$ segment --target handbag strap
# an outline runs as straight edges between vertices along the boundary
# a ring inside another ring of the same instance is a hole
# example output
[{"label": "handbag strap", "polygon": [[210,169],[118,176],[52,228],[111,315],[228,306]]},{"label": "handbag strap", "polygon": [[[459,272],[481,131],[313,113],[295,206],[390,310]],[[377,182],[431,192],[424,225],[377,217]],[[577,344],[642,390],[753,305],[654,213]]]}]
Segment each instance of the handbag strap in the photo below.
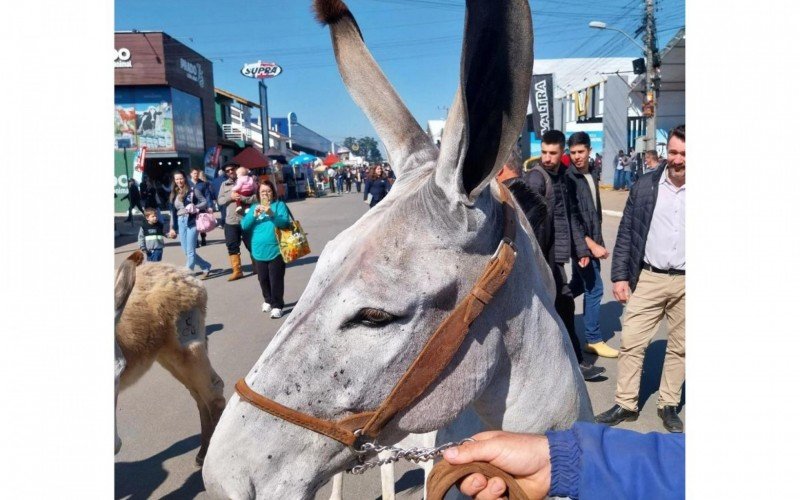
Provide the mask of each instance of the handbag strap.
[{"label": "handbag strap", "polygon": [[291,211],[289,208],[288,204],[287,204],[284,202],[283,202],[289,215],[290,221],[291,222],[295,221],[296,220]]}]

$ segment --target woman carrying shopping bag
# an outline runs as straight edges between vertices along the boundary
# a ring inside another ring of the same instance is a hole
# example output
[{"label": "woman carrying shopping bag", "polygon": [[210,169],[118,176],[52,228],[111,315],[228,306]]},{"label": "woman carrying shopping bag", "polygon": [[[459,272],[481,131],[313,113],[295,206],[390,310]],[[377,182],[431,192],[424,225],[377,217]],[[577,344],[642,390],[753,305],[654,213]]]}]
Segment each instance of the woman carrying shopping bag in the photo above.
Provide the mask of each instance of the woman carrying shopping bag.
[{"label": "woman carrying shopping bag", "polygon": [[280,251],[279,243],[276,234],[276,228],[288,228],[290,224],[290,218],[288,209],[285,203],[277,199],[277,190],[270,180],[264,180],[259,186],[257,194],[258,202],[250,207],[241,222],[242,230],[250,234],[251,250],[264,301],[262,308],[263,313],[270,312],[273,319],[282,317],[285,272],[286,266]]},{"label": "woman carrying shopping bag", "polygon": [[176,171],[173,175],[173,187],[169,199],[169,206],[171,214],[171,230],[168,236],[173,239],[179,235],[181,247],[187,258],[186,267],[193,271],[196,263],[203,272],[204,278],[208,277],[212,266],[196,252],[197,240],[196,215],[207,208],[207,200],[198,189],[189,186],[185,174],[181,171]]}]

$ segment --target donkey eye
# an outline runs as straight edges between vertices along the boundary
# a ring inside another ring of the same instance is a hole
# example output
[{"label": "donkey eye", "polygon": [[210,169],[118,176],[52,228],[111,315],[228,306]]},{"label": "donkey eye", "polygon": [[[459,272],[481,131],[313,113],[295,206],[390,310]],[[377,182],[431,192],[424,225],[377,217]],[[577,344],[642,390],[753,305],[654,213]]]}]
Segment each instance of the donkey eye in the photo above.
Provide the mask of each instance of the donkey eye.
[{"label": "donkey eye", "polygon": [[362,308],[347,324],[347,326],[353,326],[360,325],[370,327],[381,327],[391,322],[397,318],[393,315],[383,310],[372,308]]}]

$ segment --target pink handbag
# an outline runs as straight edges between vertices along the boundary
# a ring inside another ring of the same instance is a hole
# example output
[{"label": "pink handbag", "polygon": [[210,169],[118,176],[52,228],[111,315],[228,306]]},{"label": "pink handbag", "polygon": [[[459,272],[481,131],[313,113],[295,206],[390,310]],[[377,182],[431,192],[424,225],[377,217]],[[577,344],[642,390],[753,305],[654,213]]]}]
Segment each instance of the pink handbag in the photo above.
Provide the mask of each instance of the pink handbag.
[{"label": "pink handbag", "polygon": [[213,213],[205,212],[200,212],[196,217],[196,227],[199,232],[203,233],[207,233],[216,228],[217,224],[216,218],[214,217]]}]

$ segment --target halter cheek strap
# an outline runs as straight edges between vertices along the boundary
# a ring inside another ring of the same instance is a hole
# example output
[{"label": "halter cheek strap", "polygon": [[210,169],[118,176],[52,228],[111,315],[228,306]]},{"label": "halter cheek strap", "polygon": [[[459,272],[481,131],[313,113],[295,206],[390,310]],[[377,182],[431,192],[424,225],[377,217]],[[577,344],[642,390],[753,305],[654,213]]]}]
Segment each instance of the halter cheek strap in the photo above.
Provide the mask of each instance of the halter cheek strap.
[{"label": "halter cheek strap", "polygon": [[502,240],[475,285],[430,337],[421,351],[394,387],[389,395],[376,410],[354,414],[336,421],[321,419],[284,406],[252,390],[243,379],[238,380],[235,387],[239,396],[254,406],[277,417],[331,438],[351,448],[360,436],[375,438],[388,422],[399,413],[412,405],[438,378],[452,360],[466,337],[470,326],[504,285],[514,265],[516,254],[514,243],[516,232],[516,218],[509,192],[502,183],[497,183],[500,187],[500,198],[504,212],[504,232]]}]

